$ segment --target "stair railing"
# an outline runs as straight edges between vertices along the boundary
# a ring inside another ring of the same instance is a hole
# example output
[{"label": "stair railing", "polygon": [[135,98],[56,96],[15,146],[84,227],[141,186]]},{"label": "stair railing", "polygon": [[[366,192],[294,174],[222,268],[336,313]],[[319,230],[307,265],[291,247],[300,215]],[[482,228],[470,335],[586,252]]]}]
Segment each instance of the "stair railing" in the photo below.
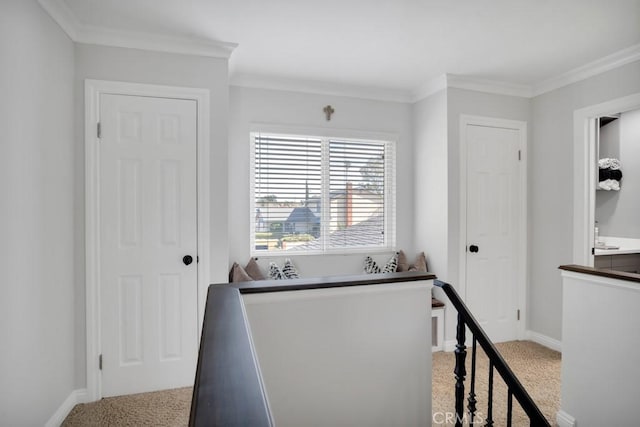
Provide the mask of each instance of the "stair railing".
[{"label": "stair railing", "polygon": [[[463,420],[467,419],[469,425],[473,425],[477,412],[477,403],[475,385],[477,344],[479,344],[489,359],[487,412],[484,426],[493,426],[493,376],[494,370],[498,371],[507,387],[507,427],[512,426],[513,408],[513,398],[514,396],[529,418],[531,427],[545,427],[550,425],[547,420],[476,320],[453,287],[449,284],[438,280],[434,280],[434,285],[442,289],[458,312],[458,320],[456,332],[455,363],[454,373],[456,381],[455,386],[455,397],[456,427],[463,425]],[[470,391],[467,401],[469,418],[465,417],[464,403],[465,395],[465,389],[464,382],[467,374],[465,361],[467,353],[466,348],[466,330],[467,326],[473,335],[472,345]]]}]

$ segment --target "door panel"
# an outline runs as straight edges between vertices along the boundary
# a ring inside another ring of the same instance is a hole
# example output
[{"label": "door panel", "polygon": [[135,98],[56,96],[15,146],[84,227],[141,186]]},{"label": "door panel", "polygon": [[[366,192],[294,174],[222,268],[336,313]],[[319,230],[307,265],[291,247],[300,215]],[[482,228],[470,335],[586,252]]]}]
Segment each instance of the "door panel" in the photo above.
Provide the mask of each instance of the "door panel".
[{"label": "door panel", "polygon": [[478,252],[466,251],[466,302],[492,340],[498,342],[517,339],[518,234],[518,194],[519,172],[518,152],[520,139],[519,130],[468,124],[466,128],[467,160],[467,246],[478,245]]},{"label": "door panel", "polygon": [[101,348],[103,357],[102,386],[103,397],[193,385],[197,355],[197,264],[184,265],[182,258],[186,255],[197,256],[196,119],[196,101],[116,95],[102,95],[100,101],[100,119],[102,130],[100,142],[100,232]]}]

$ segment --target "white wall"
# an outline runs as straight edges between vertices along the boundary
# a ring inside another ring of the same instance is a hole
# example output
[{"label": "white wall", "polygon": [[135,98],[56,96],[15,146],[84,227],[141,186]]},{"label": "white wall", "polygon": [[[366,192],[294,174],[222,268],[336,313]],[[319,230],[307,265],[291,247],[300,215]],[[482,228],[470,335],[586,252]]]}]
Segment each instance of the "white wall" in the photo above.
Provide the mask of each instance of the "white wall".
[{"label": "white wall", "polygon": [[[361,132],[382,132],[397,135],[397,194],[397,247],[404,249],[413,247],[414,232],[412,228],[414,203],[413,198],[413,154],[411,120],[411,106],[407,104],[336,96],[238,87],[230,87],[229,129],[229,231],[229,261],[245,265],[250,256],[249,231],[250,220],[249,203],[249,133],[253,124],[264,124],[280,126],[291,131],[310,129],[321,131],[325,129]],[[323,276],[361,272],[365,254],[332,256],[290,256],[303,277]],[[336,110],[330,121],[326,121],[323,109],[328,103]],[[269,264],[270,257],[261,256],[259,262],[263,267]],[[391,252],[378,255],[377,260],[385,262]]]},{"label": "white wall", "polygon": [[[414,252],[418,253],[424,251],[427,257],[430,271],[436,274],[441,280],[446,280],[448,269],[448,202],[449,192],[447,138],[447,90],[442,90],[414,104],[413,109],[414,139],[414,180],[415,184],[414,193]],[[443,295],[438,296],[444,300]]]},{"label": "white wall", "polygon": [[448,203],[448,185],[447,122],[447,90],[442,90],[414,104],[413,109],[414,139],[414,180],[415,184],[414,195],[414,253],[424,251],[427,256],[430,271],[445,277],[448,267],[447,251],[448,245],[447,235],[448,217],[447,207]]},{"label": "white wall", "polygon": [[619,119],[612,122],[601,128],[600,145],[600,158],[613,157],[621,160],[622,166],[623,178],[620,191],[596,191],[595,219],[598,223],[600,235],[629,238],[640,238],[640,221],[637,216],[640,209],[640,109],[628,112],[624,112]]},{"label": "white wall", "polygon": [[0,281],[2,288],[0,309],[0,424],[10,426],[29,426],[44,425],[74,389],[74,239],[75,235],[73,191],[76,178],[74,164],[73,94],[74,56],[73,43],[33,0],[3,0],[0,4],[0,114],[0,199]]},{"label": "white wall", "polygon": [[562,345],[561,410],[575,419],[577,425],[581,427],[620,426],[638,425],[637,414],[637,385],[640,380],[640,345],[637,339],[640,320],[640,284],[633,282],[563,271],[562,285],[564,302],[563,307]]},{"label": "white wall", "polygon": [[562,298],[558,265],[572,263],[573,221],[573,116],[575,110],[625,96],[640,92],[640,62],[636,62],[532,98],[532,139],[529,145],[529,260],[530,266],[529,321],[530,329],[557,340],[561,339]]},{"label": "white wall", "polygon": [[431,410],[431,314],[429,301],[431,281],[245,295],[243,297],[271,411],[277,426],[430,426]]},{"label": "white wall", "polygon": [[84,229],[84,114],[84,79],[107,80],[210,89],[210,117],[211,161],[210,165],[211,193],[211,270],[210,283],[227,281],[228,264],[227,189],[227,148],[228,92],[227,59],[222,59],[82,44],[76,44],[75,49],[76,65],[75,98],[76,138],[75,152],[76,160],[74,167],[76,171],[75,192],[76,226],[76,255],[77,262],[76,305],[77,316],[76,329],[76,351],[78,358],[76,365],[76,386],[83,387],[86,381],[85,362],[86,341],[85,336]]}]

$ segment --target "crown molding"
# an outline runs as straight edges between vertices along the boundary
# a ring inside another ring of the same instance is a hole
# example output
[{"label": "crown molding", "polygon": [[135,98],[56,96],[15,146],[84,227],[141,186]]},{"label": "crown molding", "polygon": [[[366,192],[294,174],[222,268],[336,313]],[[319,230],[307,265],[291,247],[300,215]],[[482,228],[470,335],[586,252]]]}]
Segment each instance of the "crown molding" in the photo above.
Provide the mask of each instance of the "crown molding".
[{"label": "crown molding", "polygon": [[640,44],[636,44],[607,56],[574,69],[558,76],[547,79],[534,85],[533,90],[533,96],[537,96],[568,85],[597,75],[614,69],[636,61],[640,60]]},{"label": "crown molding", "polygon": [[554,90],[620,67],[633,62],[640,60],[640,44],[636,44],[607,56],[574,69],[567,72],[532,85],[516,84],[498,81],[486,80],[451,74],[442,75],[429,81],[413,92],[413,102],[420,100],[444,88],[450,87],[504,95],[532,98]]},{"label": "crown molding", "polygon": [[78,32],[77,43],[90,44],[164,52],[221,58],[228,59],[237,45],[234,43],[215,41],[184,37],[167,36],[159,34],[127,31],[88,26],[81,26]]},{"label": "crown molding", "polygon": [[383,101],[405,103],[412,102],[412,98],[411,93],[407,91],[374,87],[360,86],[327,82],[295,79],[271,76],[237,73],[233,73],[230,77],[230,86],[250,88],[296,92],[323,95],[347,97]]},{"label": "crown molding", "polygon": [[413,102],[420,100],[446,87],[450,87],[504,95],[532,98],[554,90],[586,79],[640,60],[640,44],[636,44],[607,56],[574,69],[562,74],[531,85],[518,84],[496,81],[479,79],[471,77],[450,74],[446,74],[444,86],[442,81],[443,75],[431,80],[413,92]]},{"label": "crown molding", "polygon": [[154,33],[137,32],[124,30],[118,30],[107,28],[80,24],[72,12],[63,0],[38,0],[39,4],[58,24],[74,42],[86,44],[93,44],[117,47],[149,50],[154,51],[214,57],[228,59],[233,51],[237,47],[236,43],[185,37],[170,36]]},{"label": "crown molding", "polygon": [[463,89],[503,95],[529,98],[533,96],[533,92],[532,87],[528,85],[481,79],[451,74],[446,74],[447,83],[447,87]]},{"label": "crown molding", "polygon": [[452,74],[442,74],[428,81],[416,90],[412,92],[412,102],[417,102],[441,90],[448,88],[455,88],[503,95],[529,98],[533,96],[533,92],[531,86],[490,80],[486,80]]}]

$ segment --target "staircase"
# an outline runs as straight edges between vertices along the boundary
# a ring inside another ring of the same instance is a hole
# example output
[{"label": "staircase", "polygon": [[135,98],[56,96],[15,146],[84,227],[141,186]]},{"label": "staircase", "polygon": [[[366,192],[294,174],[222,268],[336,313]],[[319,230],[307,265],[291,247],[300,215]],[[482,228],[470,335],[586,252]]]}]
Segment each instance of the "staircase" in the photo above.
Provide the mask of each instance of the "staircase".
[{"label": "staircase", "polygon": [[[535,427],[551,426],[547,420],[505,361],[453,287],[449,284],[435,279],[433,284],[443,290],[457,311],[456,347],[454,351],[456,361],[454,371],[456,381],[455,386],[455,426],[483,424],[489,427],[494,425],[493,412],[493,391],[494,371],[498,373],[507,387],[507,427],[512,426],[513,412],[513,398],[515,398],[529,418],[530,426]],[[478,402],[476,391],[476,359],[478,343],[489,359],[488,385],[487,402]],[[471,366],[468,395],[465,395],[465,380],[468,374],[466,362],[467,352],[467,327],[472,334],[471,347]],[[486,405],[486,410],[480,418],[478,409],[479,405]],[[467,406],[465,411],[465,398]]]}]

